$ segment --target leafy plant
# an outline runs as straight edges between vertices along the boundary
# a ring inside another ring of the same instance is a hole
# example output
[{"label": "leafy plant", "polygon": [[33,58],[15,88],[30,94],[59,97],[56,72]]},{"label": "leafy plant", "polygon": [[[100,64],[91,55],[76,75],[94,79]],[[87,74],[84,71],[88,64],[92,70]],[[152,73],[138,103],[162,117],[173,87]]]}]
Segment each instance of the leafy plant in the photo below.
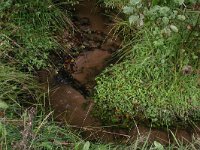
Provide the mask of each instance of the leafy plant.
[{"label": "leafy plant", "polygon": [[135,45],[132,49],[132,53],[128,53],[133,57],[128,57],[121,63],[115,65],[107,69],[97,79],[96,93],[94,97],[96,109],[95,113],[105,122],[113,124],[119,123],[125,126],[133,126],[133,119],[140,121],[150,121],[156,126],[166,126],[174,125],[178,123],[187,123],[192,120],[199,120],[200,116],[198,109],[200,105],[200,93],[199,86],[197,82],[199,74],[184,75],[181,68],[177,70],[176,64],[171,61],[175,58],[172,54],[175,49],[172,47],[162,47],[162,52],[149,42],[146,38],[152,38],[148,35],[145,39],[145,41],[140,44]]},{"label": "leafy plant", "polygon": [[123,6],[124,8],[124,4],[125,5],[130,1],[128,0],[99,0],[100,2],[103,1],[103,3],[104,3],[106,7],[112,8],[116,8],[120,10]]},{"label": "leafy plant", "polygon": [[[94,110],[95,115],[99,117],[107,124],[118,124],[125,127],[134,125],[133,120],[141,122],[146,122],[153,123],[154,126],[171,126],[179,124],[186,124],[192,121],[198,121],[200,118],[200,113],[198,109],[200,105],[200,96],[198,80],[199,76],[198,72],[200,63],[199,58],[199,42],[200,37],[198,33],[199,17],[199,13],[185,11],[178,7],[183,4],[183,1],[172,1],[169,5],[166,0],[165,2],[154,1],[154,5],[147,5],[146,1],[138,0],[132,0],[122,9],[126,15],[125,21],[120,21],[116,26],[116,31],[127,35],[124,39],[124,47],[115,55],[119,58],[124,58],[121,63],[113,65],[104,71],[97,79],[96,93],[94,95],[96,107]],[[193,24],[193,30],[187,29],[188,24]],[[122,25],[121,28],[118,24]]]}]

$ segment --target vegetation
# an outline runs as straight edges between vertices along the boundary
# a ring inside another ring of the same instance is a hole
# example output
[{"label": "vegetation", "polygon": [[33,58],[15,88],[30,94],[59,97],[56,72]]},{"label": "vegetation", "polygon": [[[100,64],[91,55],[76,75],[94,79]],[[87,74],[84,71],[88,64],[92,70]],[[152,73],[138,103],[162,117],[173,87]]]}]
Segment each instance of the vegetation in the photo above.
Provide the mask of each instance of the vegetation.
[{"label": "vegetation", "polygon": [[[154,126],[170,126],[178,124],[183,125],[200,120],[200,83],[199,74],[200,58],[199,11],[194,4],[199,4],[199,0],[176,0],[172,1],[168,0],[163,1],[157,0],[148,1],[140,0],[100,0],[106,7],[113,8],[123,14],[124,18],[119,20],[116,24],[113,32],[123,38],[123,48],[114,55],[121,62],[108,67],[97,79],[96,93],[94,95],[96,107],[94,114],[103,120],[104,124],[119,124],[123,127],[131,127],[135,121],[153,123]],[[87,150],[92,149],[96,150],[119,149],[156,149],[160,150],[167,149],[192,149],[196,150],[200,147],[199,138],[194,138],[192,142],[186,145],[174,137],[176,143],[165,147],[158,142],[148,143],[149,137],[139,137],[136,141],[128,143],[127,145],[117,144],[93,143],[87,140],[83,140],[79,133],[72,131],[70,125],[60,124],[53,119],[53,111],[49,110],[45,110],[45,102],[48,94],[43,92],[34,75],[36,71],[46,68],[52,65],[50,54],[62,51],[62,43],[59,42],[58,37],[65,31],[69,32],[74,30],[70,18],[71,12],[67,11],[74,8],[73,6],[80,2],[77,0],[2,0],[0,3],[0,149],[6,150],[15,149],[64,149]]]},{"label": "vegetation", "polygon": [[[200,44],[199,26],[200,22],[199,15],[199,11],[191,11],[192,4],[182,1],[177,1],[163,2],[155,1],[150,6],[145,1],[133,0],[122,8],[127,17],[116,25],[116,32],[121,32],[124,38],[124,46],[121,51],[116,54],[121,59],[125,57],[122,62],[107,69],[97,78],[97,82],[95,98],[96,109],[95,114],[101,118],[105,123],[114,124],[120,124],[125,127],[129,127],[135,125],[133,120],[147,122],[156,126],[174,126],[178,124],[184,125],[200,119],[200,113],[199,109],[200,103],[199,74],[200,59],[199,58],[200,54],[199,50]],[[182,8],[183,3],[187,4],[186,8]]]},{"label": "vegetation", "polygon": [[130,1],[128,0],[101,0],[99,1],[104,3],[103,4],[107,7],[112,8],[116,8],[120,9],[121,8]]},{"label": "vegetation", "polygon": [[[24,1],[4,0],[0,2],[0,48],[0,127],[0,149],[61,149],[68,147],[73,147],[79,144],[79,147],[84,146],[83,142],[78,135],[71,132],[68,127],[62,127],[51,119],[52,113],[47,114],[45,113],[43,101],[46,96],[41,90],[35,78],[30,72],[52,65],[49,61],[49,54],[59,48],[59,45],[56,39],[55,33],[59,34],[59,32],[65,29],[71,28],[70,23],[70,19],[55,4],[51,0],[45,1],[26,0]],[[73,5],[77,3],[77,1],[70,1],[64,2],[61,4]]]},{"label": "vegetation", "polygon": [[[38,1],[40,0],[32,1],[27,0],[23,1],[19,0],[15,1],[11,0],[8,0],[1,2],[0,11],[1,15],[0,17],[2,21],[1,24],[1,33],[0,38],[3,40],[3,44],[10,43],[12,46],[12,50],[8,49],[3,51],[10,52],[6,55],[13,57],[17,62],[21,62],[19,67],[27,68],[28,70],[39,69],[46,67],[50,64],[49,59],[49,54],[59,48],[60,49],[54,33],[56,32],[63,31],[63,29],[69,29],[71,26],[70,21],[66,15],[69,15],[62,12],[51,0],[43,1],[45,0]],[[76,1],[70,1],[65,4],[76,4]]]}]

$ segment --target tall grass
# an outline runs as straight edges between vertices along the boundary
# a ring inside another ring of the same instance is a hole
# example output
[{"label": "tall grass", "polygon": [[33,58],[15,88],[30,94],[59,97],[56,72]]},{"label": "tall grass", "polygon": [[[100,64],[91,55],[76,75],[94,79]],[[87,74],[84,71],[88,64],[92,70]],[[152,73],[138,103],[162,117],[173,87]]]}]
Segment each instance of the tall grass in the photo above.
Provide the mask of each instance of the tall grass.
[{"label": "tall grass", "polygon": [[37,83],[33,78],[32,76],[19,71],[15,68],[2,63],[0,63],[0,100],[2,101],[15,103],[20,97],[18,98],[19,95],[21,95],[25,94],[34,96],[34,90],[38,88]]},{"label": "tall grass", "polygon": [[[25,68],[31,71],[31,70],[44,68],[50,65],[49,56],[51,52],[56,52],[57,49],[62,49],[60,44],[58,42],[55,34],[59,35],[59,32],[64,32],[64,30],[71,31],[73,28],[67,12],[62,11],[58,6],[59,3],[55,4],[50,0],[44,1],[46,0],[35,0],[37,1],[31,0],[32,1],[27,0],[23,1],[19,0],[15,1],[10,0],[6,0],[1,2],[1,6],[0,10],[1,16],[0,15],[1,36],[3,36],[4,40],[10,41],[11,44],[14,49],[11,53],[7,53],[8,57],[13,57],[20,63],[17,67]],[[68,1],[68,4],[73,4],[77,3],[77,1]],[[4,39],[6,35],[7,39]],[[7,51],[12,51],[8,49]]]},{"label": "tall grass", "polygon": [[[0,145],[1,149],[63,149],[73,147],[78,142],[82,141],[79,137],[72,133],[68,127],[62,127],[52,120],[52,112],[46,114],[45,107],[43,102],[46,97],[33,76],[26,71],[35,71],[35,69],[40,69],[50,65],[48,59],[50,52],[59,47],[54,34],[62,31],[71,29],[71,22],[67,15],[56,6],[64,5],[58,3],[54,4],[51,0],[46,1],[28,0],[23,1],[19,0],[15,1],[11,0],[5,0],[0,2],[0,29],[1,27],[0,36],[0,118]],[[64,4],[75,4],[75,1],[69,1]]]}]

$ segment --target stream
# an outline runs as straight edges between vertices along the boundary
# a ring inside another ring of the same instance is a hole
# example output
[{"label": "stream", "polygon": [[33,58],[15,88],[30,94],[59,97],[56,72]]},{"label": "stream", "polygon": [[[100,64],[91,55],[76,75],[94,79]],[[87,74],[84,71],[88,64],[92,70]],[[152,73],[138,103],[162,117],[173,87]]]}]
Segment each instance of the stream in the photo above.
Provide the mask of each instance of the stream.
[{"label": "stream", "polygon": [[[129,130],[119,129],[118,130],[103,126],[99,120],[91,115],[91,112],[94,104],[93,101],[89,96],[95,85],[95,77],[101,73],[105,67],[109,65],[107,60],[111,58],[113,52],[117,51],[120,47],[121,42],[119,38],[114,38],[108,33],[111,29],[111,21],[102,14],[102,9],[96,5],[96,0],[85,0],[77,6],[76,11],[73,21],[74,24],[78,30],[75,36],[82,50],[76,57],[70,57],[66,58],[63,69],[59,71],[56,77],[48,72],[43,72],[39,73],[40,81],[44,83],[48,80],[48,84],[55,82],[49,80],[56,80],[57,83],[50,87],[49,94],[49,103],[54,111],[55,120],[68,124],[72,127],[79,130],[86,140],[98,140],[106,142],[114,142],[119,141],[125,143],[130,143],[139,136],[149,136],[149,142],[157,141],[163,144],[167,144],[174,141],[173,135],[168,131],[153,128],[151,129],[144,124],[137,124],[134,128]],[[171,130],[179,140],[187,142],[192,140],[192,136],[196,136],[200,135],[199,129],[193,127],[185,129],[174,127]],[[65,78],[71,79],[71,83],[68,83]]]}]

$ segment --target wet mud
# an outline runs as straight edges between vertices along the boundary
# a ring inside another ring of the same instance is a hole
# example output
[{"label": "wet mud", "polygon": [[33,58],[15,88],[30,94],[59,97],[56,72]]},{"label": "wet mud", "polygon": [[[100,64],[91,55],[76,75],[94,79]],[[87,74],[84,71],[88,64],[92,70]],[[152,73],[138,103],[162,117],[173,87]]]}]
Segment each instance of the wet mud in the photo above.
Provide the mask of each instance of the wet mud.
[{"label": "wet mud", "polygon": [[62,121],[69,123],[71,125],[77,125],[77,127],[79,127],[91,125],[95,125],[96,122],[95,119],[90,116],[90,112],[93,105],[90,101],[85,99],[83,95],[72,87],[68,85],[61,85],[57,87],[56,87],[51,91],[50,96],[50,100],[51,104],[56,111],[56,115],[55,118]]},{"label": "wet mud", "polygon": [[103,12],[101,8],[96,5],[97,4],[95,0],[85,0],[81,2],[80,3],[77,7],[76,10],[77,10],[76,12],[80,18],[84,18],[89,21],[86,23],[90,22],[89,27],[91,29],[94,31],[102,32],[104,33],[108,33],[109,31],[108,27],[107,29],[106,19],[107,18],[103,17],[102,12]]},{"label": "wet mud", "polygon": [[[128,131],[123,129],[117,130],[110,127],[104,127],[98,119],[93,117],[91,113],[94,104],[88,93],[92,91],[95,85],[95,77],[102,72],[105,67],[109,65],[108,61],[111,57],[113,52],[117,51],[120,47],[120,38],[113,39],[113,37],[108,34],[111,27],[109,25],[110,21],[102,14],[101,8],[97,7],[95,0],[85,0],[78,5],[76,9],[77,16],[74,16],[73,22],[77,29],[78,29],[73,41],[76,41],[70,49],[81,49],[81,53],[77,55],[66,57],[62,69],[58,73],[51,71],[42,71],[38,74],[41,83],[44,83],[46,89],[50,87],[49,94],[49,99],[48,103],[54,111],[55,120],[56,119],[61,122],[68,124],[72,127],[81,131],[86,140],[101,140],[107,142],[119,141],[123,143],[130,143],[140,137],[149,137],[149,142],[157,141],[163,144],[174,142],[174,134],[173,136],[169,129],[168,131],[156,129],[151,129],[143,125],[138,125]],[[185,142],[191,141],[193,136],[198,136],[200,132],[199,127],[192,127],[187,129],[172,128],[171,130],[175,135],[178,140]],[[64,34],[62,39],[67,39],[68,34]]]},{"label": "wet mud", "polygon": [[107,59],[111,57],[111,53],[108,53],[110,52],[99,49],[94,49],[93,51],[89,51],[82,54],[75,60],[77,67],[76,66],[76,71],[72,74],[73,78],[80,82],[82,85],[86,85],[89,88],[93,88],[95,84],[95,77],[101,72],[103,68],[105,68],[107,64],[106,61]]}]

